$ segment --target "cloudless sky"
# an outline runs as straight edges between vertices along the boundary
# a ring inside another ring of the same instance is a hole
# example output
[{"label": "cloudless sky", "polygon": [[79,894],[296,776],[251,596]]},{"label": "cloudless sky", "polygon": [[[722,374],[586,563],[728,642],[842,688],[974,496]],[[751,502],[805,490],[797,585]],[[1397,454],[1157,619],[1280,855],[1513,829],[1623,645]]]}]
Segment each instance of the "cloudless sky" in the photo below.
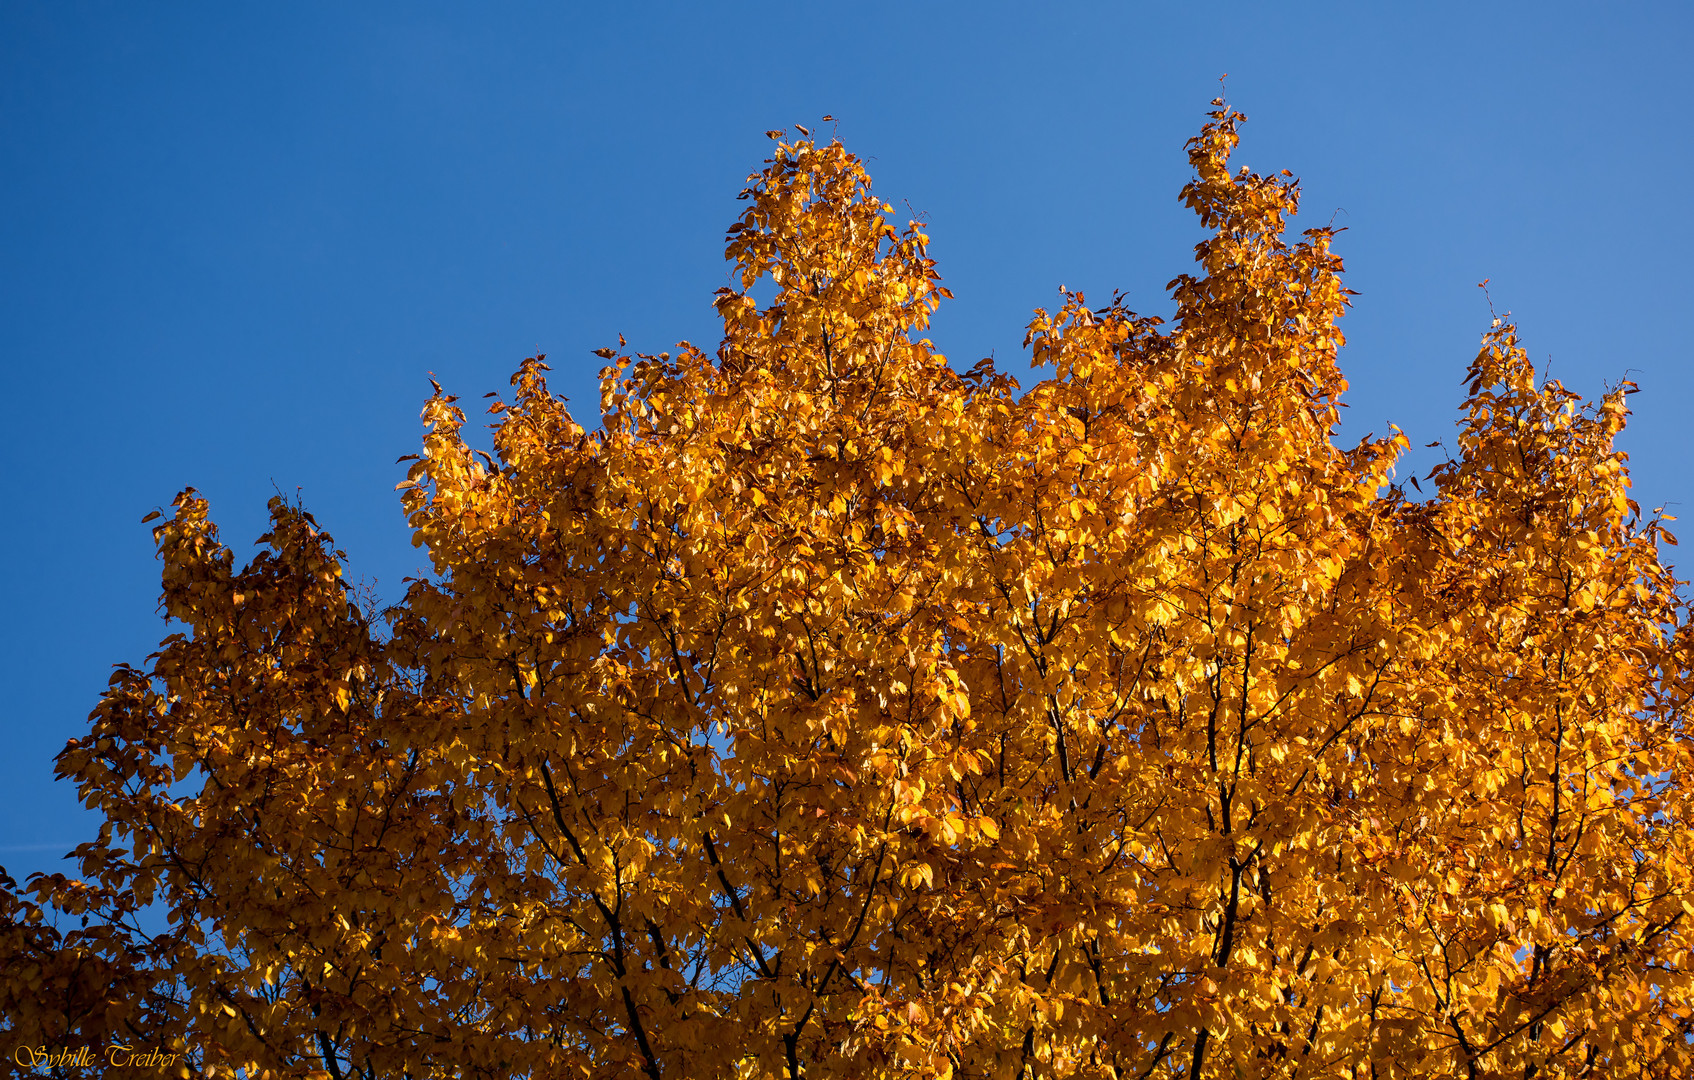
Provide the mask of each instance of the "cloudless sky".
[{"label": "cloudless sky", "polygon": [[96,827],[50,764],[65,740],[81,733],[115,662],[142,662],[164,634],[150,531],[139,520],[190,484],[207,494],[226,541],[245,559],[275,491],[299,495],[386,600],[421,568],[393,490],[416,443],[429,372],[472,406],[531,353],[544,351],[580,422],[596,426],[596,349],[624,335],[642,352],[717,341],[712,292],[728,282],[721,244],[745,180],[769,152],[764,130],[803,123],[838,135],[867,162],[884,199],[929,221],[933,253],[952,292],[930,335],[958,365],[989,355],[1031,385],[1022,328],[1066,284],[1103,303],[1119,288],[1142,313],[1169,313],[1164,283],[1189,267],[1199,229],[1175,197],[1187,178],[1184,151],[1226,72],[1229,102],[1250,116],[1235,162],[1303,179],[1302,227],[1335,222],[1355,299],[1341,361],[1352,382],[1344,440],[1399,423],[1419,449],[1406,468],[1422,472],[1440,455],[1421,444],[1451,436],[1464,372],[1494,306],[1518,320],[1532,357],[1587,396],[1627,376],[1641,385],[1625,441],[1642,505],[1694,504],[1690,391],[1690,143],[1687,99],[1694,21],[1687,3],[1147,4],[1062,3],[108,4],[0,1],[0,387],[6,404],[0,653],[10,678],[0,705],[0,860],[16,878],[48,869]]}]

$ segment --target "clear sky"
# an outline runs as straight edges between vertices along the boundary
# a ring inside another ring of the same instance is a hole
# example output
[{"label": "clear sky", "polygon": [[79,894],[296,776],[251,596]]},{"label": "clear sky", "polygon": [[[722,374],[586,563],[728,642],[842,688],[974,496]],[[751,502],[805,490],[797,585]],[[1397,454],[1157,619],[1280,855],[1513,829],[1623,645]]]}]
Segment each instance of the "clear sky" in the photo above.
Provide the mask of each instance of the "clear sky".
[{"label": "clear sky", "polygon": [[596,349],[624,335],[643,352],[717,340],[710,298],[727,280],[721,244],[746,176],[768,153],[764,130],[801,123],[833,131],[866,160],[884,199],[926,217],[953,301],[936,317],[932,339],[960,365],[990,354],[1030,384],[1022,329],[1035,305],[1053,306],[1061,284],[1166,314],[1165,282],[1189,267],[1198,228],[1175,198],[1186,177],[1184,152],[1225,72],[1231,105],[1250,115],[1236,162],[1303,178],[1303,226],[1335,222],[1356,297],[1342,362],[1352,381],[1346,440],[1399,423],[1418,447],[1419,473],[1437,458],[1421,444],[1451,436],[1464,370],[1494,306],[1513,312],[1535,361],[1588,396],[1627,376],[1641,383],[1626,441],[1641,503],[1694,505],[1690,395],[1690,125],[1686,114],[1694,9],[1685,3],[735,4],[94,4],[0,0],[0,385],[6,400],[1,653],[12,681],[0,704],[0,859],[19,880],[93,833],[70,787],[50,782],[53,753],[81,732],[115,661],[142,662],[162,636],[151,535],[140,519],[188,484],[200,488],[239,557],[262,531],[268,497],[295,489],[385,599],[419,566],[395,494],[431,373],[470,403],[499,388],[522,357],[543,350],[584,426],[594,427]]}]

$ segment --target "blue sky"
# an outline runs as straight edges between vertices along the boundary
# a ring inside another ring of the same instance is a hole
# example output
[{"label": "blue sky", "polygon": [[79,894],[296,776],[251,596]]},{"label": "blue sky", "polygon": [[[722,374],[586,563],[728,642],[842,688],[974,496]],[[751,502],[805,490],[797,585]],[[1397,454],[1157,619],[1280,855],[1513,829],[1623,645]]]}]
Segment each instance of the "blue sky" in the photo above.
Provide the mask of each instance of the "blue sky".
[{"label": "blue sky", "polygon": [[143,516],[188,484],[202,489],[237,555],[250,551],[273,491],[298,492],[384,598],[420,567],[393,490],[416,443],[429,372],[468,401],[500,387],[523,356],[544,350],[583,423],[594,426],[596,349],[624,335],[642,352],[717,340],[710,298],[727,280],[721,241],[745,178],[767,154],[764,130],[820,121],[866,159],[884,199],[925,216],[952,301],[932,326],[937,347],[964,366],[989,353],[1029,384],[1022,326],[1063,284],[1158,315],[1170,310],[1163,283],[1189,267],[1198,229],[1175,198],[1186,177],[1184,152],[1225,72],[1231,104],[1250,116],[1236,161],[1262,171],[1290,168],[1304,181],[1302,227],[1334,221],[1356,296],[1342,363],[1352,381],[1345,439],[1400,423],[1417,447],[1419,473],[1436,459],[1421,444],[1450,436],[1466,368],[1493,304],[1514,314],[1535,361],[1588,396],[1627,375],[1642,384],[1625,444],[1643,505],[1694,503],[1690,458],[1690,141],[1685,99],[1694,20],[1685,4],[427,4],[89,4],[0,3],[0,384],[8,409],[1,645],[13,682],[0,707],[0,861],[20,880],[93,832],[68,785],[51,783],[51,755],[81,732],[115,661],[141,662],[167,631],[156,613],[157,569]]}]

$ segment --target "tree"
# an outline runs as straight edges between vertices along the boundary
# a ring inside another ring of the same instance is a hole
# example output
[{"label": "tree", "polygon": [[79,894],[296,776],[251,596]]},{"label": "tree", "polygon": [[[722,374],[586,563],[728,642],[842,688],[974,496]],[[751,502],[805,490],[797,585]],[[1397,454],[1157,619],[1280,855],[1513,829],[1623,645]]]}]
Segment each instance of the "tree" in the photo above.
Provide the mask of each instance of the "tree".
[{"label": "tree", "polygon": [[[1496,321],[1474,363],[1456,452],[1414,497],[1392,482],[1404,435],[1336,447],[1344,290],[1327,228],[1284,239],[1295,182],[1228,168],[1240,118],[1219,101],[1189,153],[1196,177],[1182,195],[1209,232],[1169,325],[1073,294],[1029,324],[1035,364],[1051,376],[1026,392],[987,361],[958,374],[922,335],[943,290],[918,224],[897,232],[858,161],[838,143],[781,139],[726,242],[740,288],[720,290],[721,348],[632,357],[604,350],[601,430],[587,434],[547,389],[541,356],[522,363],[485,455],[464,441],[465,412],[437,386],[402,500],[435,570],[380,620],[353,604],[332,541],[303,510],[275,500],[268,552],[238,571],[192,489],[156,529],[167,613],[183,625],[142,668],[124,667],[57,769],[107,821],[79,854],[83,878],[42,877],[23,895],[6,879],[3,1006],[16,1035],[35,1045],[118,1039],[187,1054],[180,1066],[222,1075],[645,1077],[1674,1077],[1692,1073],[1687,605],[1659,554],[1666,519],[1632,504],[1619,434],[1629,383],[1592,405],[1535,375],[1510,326]],[[169,926],[144,934],[136,922],[150,903]]]}]

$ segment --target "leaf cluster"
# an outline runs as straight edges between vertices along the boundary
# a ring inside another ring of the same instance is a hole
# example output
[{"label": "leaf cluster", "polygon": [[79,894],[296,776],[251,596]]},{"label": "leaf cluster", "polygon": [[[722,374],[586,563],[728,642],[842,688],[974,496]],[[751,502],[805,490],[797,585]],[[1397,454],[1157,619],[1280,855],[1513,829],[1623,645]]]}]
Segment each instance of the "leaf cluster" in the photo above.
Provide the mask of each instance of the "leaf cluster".
[{"label": "leaf cluster", "polygon": [[736,282],[715,298],[725,331],[716,355],[603,353],[600,429],[587,433],[548,389],[543,357],[526,360],[496,402],[492,455],[470,448],[459,403],[437,386],[401,500],[434,571],[379,621],[358,607],[332,543],[307,513],[276,499],[266,552],[239,570],[191,489],[156,528],[167,613],[182,626],[142,668],[124,667],[57,767],[106,822],[79,855],[82,876],[0,882],[0,1003],[15,1032],[33,1041],[122,1038],[186,1052],[184,1075],[742,1078],[1677,1077],[1691,1073],[1688,610],[1661,552],[1668,519],[1636,508],[1619,450],[1628,383],[1591,405],[1536,375],[1510,326],[1496,321],[1471,368],[1456,452],[1409,495],[1394,479],[1405,435],[1336,446],[1345,288],[1329,228],[1287,236],[1299,193],[1292,178],[1230,171],[1240,117],[1219,102],[1188,151],[1195,177],[1182,194],[1208,231],[1168,324],[1072,293],[1028,324],[1038,382],[1027,391],[987,361],[959,373],[924,335],[943,289],[921,224],[899,227],[842,145],[782,135],[725,239]]}]

